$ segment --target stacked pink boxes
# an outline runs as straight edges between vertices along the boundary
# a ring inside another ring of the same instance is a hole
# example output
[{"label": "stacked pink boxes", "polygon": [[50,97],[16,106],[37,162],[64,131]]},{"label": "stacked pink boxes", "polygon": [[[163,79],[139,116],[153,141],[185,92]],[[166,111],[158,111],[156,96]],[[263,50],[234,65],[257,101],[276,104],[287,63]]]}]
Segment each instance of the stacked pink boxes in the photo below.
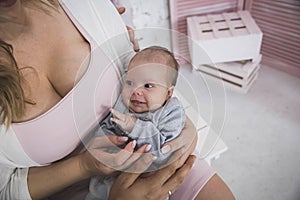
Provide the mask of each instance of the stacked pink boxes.
[{"label": "stacked pink boxes", "polygon": [[236,12],[218,14],[201,16],[193,16],[187,18],[188,43],[191,62],[194,69],[198,70],[208,78],[223,80],[224,84],[229,87],[243,93],[247,92],[257,77],[261,59],[260,51],[262,39],[262,33],[251,16],[248,11],[240,11]]}]

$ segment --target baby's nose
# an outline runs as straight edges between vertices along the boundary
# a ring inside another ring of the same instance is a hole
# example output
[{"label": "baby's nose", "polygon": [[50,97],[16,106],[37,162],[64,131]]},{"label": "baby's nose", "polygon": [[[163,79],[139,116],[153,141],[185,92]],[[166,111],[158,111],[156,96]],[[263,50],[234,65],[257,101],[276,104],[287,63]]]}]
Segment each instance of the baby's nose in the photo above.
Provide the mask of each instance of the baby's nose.
[{"label": "baby's nose", "polygon": [[142,95],[143,93],[143,89],[140,87],[139,87],[135,89],[133,93],[133,94],[138,95]]}]

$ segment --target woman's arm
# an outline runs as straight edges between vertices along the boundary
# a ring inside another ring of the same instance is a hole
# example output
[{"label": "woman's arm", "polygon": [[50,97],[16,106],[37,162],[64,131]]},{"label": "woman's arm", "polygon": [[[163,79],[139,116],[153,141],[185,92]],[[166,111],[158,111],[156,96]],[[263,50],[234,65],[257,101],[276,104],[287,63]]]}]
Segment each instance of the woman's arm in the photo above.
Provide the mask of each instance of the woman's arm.
[{"label": "woman's arm", "polygon": [[41,199],[51,195],[79,181],[89,177],[88,173],[81,167],[80,162],[81,156],[76,156],[64,161],[61,161],[51,165],[43,167],[33,167],[29,169],[28,176],[28,188],[32,199]]},{"label": "woman's arm", "polygon": [[[102,158],[103,156],[115,163],[115,166],[123,167],[131,166],[131,169],[126,168],[126,170],[140,173],[150,165],[154,159],[151,154],[145,154],[146,145],[141,147],[134,155],[133,151],[135,146],[130,143],[125,147],[125,149],[116,154],[110,156],[109,154],[102,151],[100,147],[107,147],[111,142],[98,138],[95,143],[92,143],[90,151],[87,151],[75,157],[43,167],[34,167],[29,169],[28,178],[28,187],[30,195],[34,199],[40,199],[51,195],[79,181],[97,174],[110,174],[116,171],[98,162],[97,158]],[[164,192],[168,189],[176,189],[192,165],[193,158],[183,166],[182,165],[186,159],[193,150],[195,145],[194,139],[196,135],[190,134],[188,133],[194,129],[189,119],[181,135],[189,135],[190,140],[184,142],[184,145],[178,141],[167,144],[170,146],[170,150],[173,151],[183,146],[188,148],[183,148],[175,153],[174,157],[181,157],[167,167],[161,170],[160,175],[155,175],[154,180],[150,181],[150,180],[143,182],[144,186],[150,186],[149,184],[156,184],[169,183],[164,186]],[[123,144],[126,141],[121,137],[111,136],[110,139],[114,144],[119,145]],[[123,195],[121,191],[113,193],[119,197]],[[128,189],[123,188],[123,192],[127,191],[127,195],[132,195]],[[182,169],[178,172],[174,173],[181,165]],[[135,175],[124,173],[130,177],[135,176]],[[134,161],[138,162],[134,165],[131,165]],[[124,156],[128,158],[124,160]],[[185,152],[182,156],[182,152]],[[162,177],[166,177],[163,180]],[[170,177],[170,179],[165,179]],[[160,195],[165,195],[165,193]]]},{"label": "woman's arm", "polygon": [[[107,147],[114,145],[123,145],[127,138],[114,136],[109,136],[109,140],[107,137],[101,137],[95,138],[87,151],[77,156],[43,167],[33,167],[29,169],[28,178],[28,188],[32,199],[41,199],[51,195],[71,185],[94,175],[109,175],[124,167],[128,166],[137,160],[141,160],[137,168],[144,168],[145,165],[149,165],[153,160],[153,156],[148,153],[144,153],[146,150],[146,144],[133,153],[135,147],[132,142],[126,145],[124,149],[114,154],[107,153],[104,149]],[[114,168],[109,167],[98,161],[103,158],[109,160],[114,164]],[[142,155],[144,159],[139,159]]]}]

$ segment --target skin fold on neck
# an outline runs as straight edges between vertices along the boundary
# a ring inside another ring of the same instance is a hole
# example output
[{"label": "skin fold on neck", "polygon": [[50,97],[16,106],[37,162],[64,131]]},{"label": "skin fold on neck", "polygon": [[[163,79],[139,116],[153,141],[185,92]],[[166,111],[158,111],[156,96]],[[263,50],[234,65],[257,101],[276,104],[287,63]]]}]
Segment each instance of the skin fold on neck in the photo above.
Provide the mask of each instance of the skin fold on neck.
[{"label": "skin fold on neck", "polygon": [[30,24],[27,17],[26,10],[25,6],[23,5],[22,1],[18,0],[14,3],[14,4],[8,7],[1,7],[0,5],[0,38],[7,41],[13,40],[28,30]]}]

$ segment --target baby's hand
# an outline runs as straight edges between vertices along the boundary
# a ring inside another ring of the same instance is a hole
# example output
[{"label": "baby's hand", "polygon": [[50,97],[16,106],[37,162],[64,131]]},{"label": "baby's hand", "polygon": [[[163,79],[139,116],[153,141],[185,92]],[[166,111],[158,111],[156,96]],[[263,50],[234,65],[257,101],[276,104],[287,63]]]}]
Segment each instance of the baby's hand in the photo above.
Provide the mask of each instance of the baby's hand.
[{"label": "baby's hand", "polygon": [[111,108],[110,110],[114,117],[113,116],[110,120],[120,126],[123,130],[127,132],[131,132],[135,124],[136,120],[137,119],[133,116],[129,114],[125,114],[121,113],[120,112],[116,110]]}]

